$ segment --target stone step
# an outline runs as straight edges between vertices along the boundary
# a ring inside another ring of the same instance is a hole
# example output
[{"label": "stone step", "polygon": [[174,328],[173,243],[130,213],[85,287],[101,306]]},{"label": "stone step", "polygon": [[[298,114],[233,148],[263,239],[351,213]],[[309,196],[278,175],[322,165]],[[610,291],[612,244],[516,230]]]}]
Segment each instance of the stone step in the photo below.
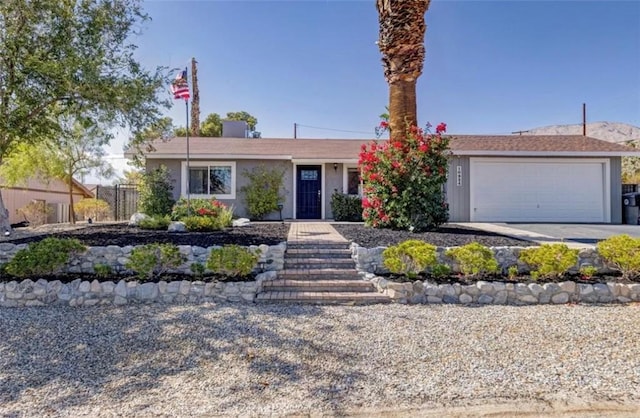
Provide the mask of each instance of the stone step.
[{"label": "stone step", "polygon": [[278,272],[278,279],[293,279],[314,280],[318,279],[323,280],[361,280],[361,277],[355,269],[340,269],[328,268],[324,269],[320,268],[321,269],[285,269]]},{"label": "stone step", "polygon": [[351,244],[348,242],[344,242],[344,243],[332,241],[322,242],[303,242],[287,241],[287,251],[291,249],[313,249],[317,250],[320,249],[324,250],[349,249]]},{"label": "stone step", "polygon": [[287,269],[355,269],[355,262],[350,259],[339,259],[331,258],[327,259],[321,258],[285,258],[284,268]]},{"label": "stone step", "polygon": [[338,249],[312,248],[308,248],[304,249],[288,249],[285,253],[285,258],[303,258],[307,257],[326,258],[351,258],[351,250],[347,249]]},{"label": "stone step", "polygon": [[323,304],[346,304],[348,305],[382,303],[388,303],[392,300],[387,296],[379,293],[334,292],[315,292],[303,291],[299,292],[277,291],[268,291],[257,294],[255,302],[260,303],[300,303]]},{"label": "stone step", "polygon": [[276,279],[278,280],[267,281],[263,282],[262,286],[264,291],[288,291],[311,292],[374,292],[375,288],[371,283],[366,281],[342,280],[296,280],[294,279],[290,280]]}]

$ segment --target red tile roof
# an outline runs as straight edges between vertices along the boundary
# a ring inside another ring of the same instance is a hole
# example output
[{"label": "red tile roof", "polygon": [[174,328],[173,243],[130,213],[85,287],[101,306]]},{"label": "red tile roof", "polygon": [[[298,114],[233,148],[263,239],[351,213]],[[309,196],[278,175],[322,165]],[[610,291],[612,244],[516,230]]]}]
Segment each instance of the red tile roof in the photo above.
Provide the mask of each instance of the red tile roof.
[{"label": "red tile roof", "polygon": [[[332,160],[352,160],[357,159],[362,145],[373,140],[337,139],[281,139],[213,138],[194,137],[189,140],[191,158],[258,159]],[[450,146],[452,153],[456,155],[514,155],[567,156],[572,155],[595,156],[640,155],[640,151],[629,147],[588,137],[573,135],[504,136],[464,135],[452,135]],[[186,154],[186,138],[173,138],[167,141],[154,141],[154,151],[145,154],[147,158],[184,158]]]}]

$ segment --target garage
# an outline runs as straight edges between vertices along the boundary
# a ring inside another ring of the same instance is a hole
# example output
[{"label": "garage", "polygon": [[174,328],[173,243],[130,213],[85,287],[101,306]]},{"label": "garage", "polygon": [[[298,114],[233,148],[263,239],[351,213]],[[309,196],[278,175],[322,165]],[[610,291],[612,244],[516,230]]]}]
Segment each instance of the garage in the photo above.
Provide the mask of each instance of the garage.
[{"label": "garage", "polygon": [[610,207],[610,199],[609,160],[588,158],[566,159],[532,158],[470,158],[470,221],[475,222],[573,222],[588,223],[611,222]]}]

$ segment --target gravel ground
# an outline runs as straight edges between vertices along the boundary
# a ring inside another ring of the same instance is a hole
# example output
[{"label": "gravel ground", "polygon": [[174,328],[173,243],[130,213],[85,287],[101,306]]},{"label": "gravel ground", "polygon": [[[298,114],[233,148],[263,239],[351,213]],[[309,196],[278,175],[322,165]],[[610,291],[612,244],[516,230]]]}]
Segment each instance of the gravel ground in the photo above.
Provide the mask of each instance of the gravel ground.
[{"label": "gravel ground", "polygon": [[298,414],[342,415],[365,408],[369,411],[393,408],[419,408],[513,402],[589,402],[593,408],[604,402],[637,406],[640,401],[640,330],[640,305],[585,306],[575,305],[522,307],[502,306],[481,307],[381,305],[359,307],[331,306],[206,304],[181,306],[149,305],[145,306],[76,308],[56,307],[0,310],[0,416],[246,416]]},{"label": "gravel ground", "polygon": [[538,244],[531,242],[512,238],[485,231],[465,227],[444,225],[436,231],[417,233],[406,231],[382,230],[366,227],[362,224],[333,224],[334,228],[347,239],[367,248],[395,245],[409,239],[419,239],[437,246],[449,247],[464,245],[475,241],[486,246],[531,246]]}]

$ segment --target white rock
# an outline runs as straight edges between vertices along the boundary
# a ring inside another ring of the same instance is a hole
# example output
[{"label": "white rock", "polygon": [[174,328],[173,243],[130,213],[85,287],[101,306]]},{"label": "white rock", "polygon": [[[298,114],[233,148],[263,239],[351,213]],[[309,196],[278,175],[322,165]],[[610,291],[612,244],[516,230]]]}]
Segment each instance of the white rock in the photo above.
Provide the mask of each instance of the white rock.
[{"label": "white rock", "polygon": [[234,227],[238,227],[249,226],[250,224],[250,220],[246,218],[240,218],[232,221],[232,226]]},{"label": "white rock", "polygon": [[132,226],[137,226],[142,220],[150,218],[149,217],[149,216],[143,213],[137,212],[132,215],[129,221],[129,225]]},{"label": "white rock", "polygon": [[187,230],[186,225],[184,222],[178,221],[172,221],[169,225],[167,231],[170,232],[186,232]]}]

